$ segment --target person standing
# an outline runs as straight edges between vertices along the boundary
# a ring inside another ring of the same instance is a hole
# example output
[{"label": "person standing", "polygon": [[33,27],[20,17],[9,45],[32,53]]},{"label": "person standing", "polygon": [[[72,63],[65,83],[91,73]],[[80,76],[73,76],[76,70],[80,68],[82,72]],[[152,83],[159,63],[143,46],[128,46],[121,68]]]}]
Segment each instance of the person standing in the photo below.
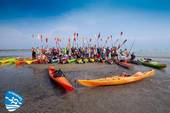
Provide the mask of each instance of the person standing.
[{"label": "person standing", "polygon": [[34,48],[32,48],[32,59],[36,59],[36,53]]},{"label": "person standing", "polygon": [[134,52],[132,52],[130,60],[133,61],[134,60],[136,56],[135,56]]}]

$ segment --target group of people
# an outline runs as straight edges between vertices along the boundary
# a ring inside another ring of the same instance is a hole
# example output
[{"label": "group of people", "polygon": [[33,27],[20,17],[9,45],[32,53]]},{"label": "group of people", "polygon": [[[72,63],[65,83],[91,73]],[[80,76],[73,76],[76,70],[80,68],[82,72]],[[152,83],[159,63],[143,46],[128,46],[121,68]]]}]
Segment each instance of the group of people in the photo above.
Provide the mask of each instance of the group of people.
[{"label": "group of people", "polygon": [[74,47],[70,48],[52,48],[46,49],[32,48],[32,57],[33,59],[37,59],[42,60],[48,63],[49,63],[57,59],[70,59],[75,58],[73,59],[86,58],[90,58],[106,60],[111,60],[126,61],[133,60],[135,59],[135,55],[134,53],[130,54],[130,53],[127,49],[121,50],[123,49],[118,49],[115,47],[110,48],[108,47],[81,47],[77,48]]}]

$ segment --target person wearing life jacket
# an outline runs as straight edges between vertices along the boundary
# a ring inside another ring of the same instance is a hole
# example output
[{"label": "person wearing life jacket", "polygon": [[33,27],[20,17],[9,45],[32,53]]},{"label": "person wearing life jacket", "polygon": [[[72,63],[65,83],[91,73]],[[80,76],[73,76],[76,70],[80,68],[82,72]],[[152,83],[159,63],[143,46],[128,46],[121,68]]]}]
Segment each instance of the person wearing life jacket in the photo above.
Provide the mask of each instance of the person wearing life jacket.
[{"label": "person wearing life jacket", "polygon": [[113,47],[111,51],[111,55],[113,59],[114,60],[118,60],[118,56],[117,49],[116,47]]},{"label": "person wearing life jacket", "polygon": [[62,70],[61,69],[57,70],[53,73],[57,73],[53,75],[55,76],[53,76],[54,78],[58,77],[62,77],[63,76],[64,77],[65,76]]}]

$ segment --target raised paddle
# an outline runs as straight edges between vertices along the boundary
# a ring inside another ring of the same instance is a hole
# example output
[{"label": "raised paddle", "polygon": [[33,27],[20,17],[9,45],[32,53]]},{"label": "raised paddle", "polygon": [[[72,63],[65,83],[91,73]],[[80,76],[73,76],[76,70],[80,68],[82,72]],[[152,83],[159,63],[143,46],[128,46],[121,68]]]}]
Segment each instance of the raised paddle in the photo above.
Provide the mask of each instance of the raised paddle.
[{"label": "raised paddle", "polygon": [[135,40],[134,38],[134,40],[129,51],[128,57],[131,51],[133,46],[134,46]]}]

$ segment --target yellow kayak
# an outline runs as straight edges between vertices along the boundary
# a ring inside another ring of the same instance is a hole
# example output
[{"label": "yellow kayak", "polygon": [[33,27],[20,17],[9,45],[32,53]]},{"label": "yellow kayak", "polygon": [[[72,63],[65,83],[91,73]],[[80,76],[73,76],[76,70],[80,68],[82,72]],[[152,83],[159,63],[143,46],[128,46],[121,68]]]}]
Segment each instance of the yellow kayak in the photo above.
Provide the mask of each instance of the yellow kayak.
[{"label": "yellow kayak", "polygon": [[80,58],[81,59],[77,59],[77,63],[80,64],[84,63],[82,62],[84,61]]},{"label": "yellow kayak", "polygon": [[93,63],[95,60],[96,59],[90,58],[89,61]]},{"label": "yellow kayak", "polygon": [[116,76],[103,78],[90,80],[77,80],[78,83],[84,86],[91,87],[103,86],[110,85],[119,85],[135,82],[140,80],[144,80],[142,79],[147,78],[153,76],[155,74],[155,70],[149,70],[151,71],[147,71],[143,73],[142,72],[138,72],[130,76],[124,76],[118,75]]},{"label": "yellow kayak", "polygon": [[3,64],[11,64],[15,63],[16,59],[17,58],[12,58],[14,57],[10,58],[4,58],[0,60],[0,63]]},{"label": "yellow kayak", "polygon": [[0,60],[1,65],[2,64],[4,64],[8,63],[8,60],[7,59],[4,59]]},{"label": "yellow kayak", "polygon": [[88,58],[85,58],[83,59],[84,63],[88,63],[89,59],[88,61]]},{"label": "yellow kayak", "polygon": [[30,59],[26,59],[24,60],[26,64],[31,64],[39,60],[35,59],[35,60]]}]

